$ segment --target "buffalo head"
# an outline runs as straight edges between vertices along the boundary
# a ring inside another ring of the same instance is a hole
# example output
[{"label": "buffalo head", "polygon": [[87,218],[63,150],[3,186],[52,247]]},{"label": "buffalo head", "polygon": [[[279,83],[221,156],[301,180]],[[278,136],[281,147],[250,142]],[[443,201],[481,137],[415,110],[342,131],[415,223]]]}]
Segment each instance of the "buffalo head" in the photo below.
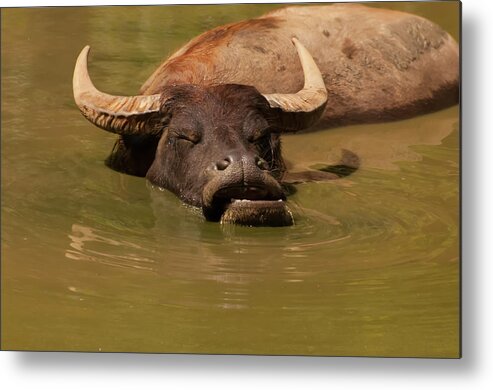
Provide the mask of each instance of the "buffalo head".
[{"label": "buffalo head", "polygon": [[254,87],[234,84],[210,85],[198,85],[182,84],[165,86],[159,94],[123,97],[110,95],[97,90],[92,83],[87,70],[88,45],[80,54],[76,64],[73,81],[75,101],[85,117],[100,128],[120,135],[120,140],[130,152],[139,156],[140,174],[156,185],[170,190],[186,203],[202,208],[206,220],[253,225],[292,225],[292,216],[285,203],[285,194],[280,183],[285,170],[280,148],[280,133],[293,132],[312,126],[324,111],[327,99],[327,92],[319,70],[310,54],[297,40],[293,39],[304,71],[305,85],[297,94],[261,94]]}]

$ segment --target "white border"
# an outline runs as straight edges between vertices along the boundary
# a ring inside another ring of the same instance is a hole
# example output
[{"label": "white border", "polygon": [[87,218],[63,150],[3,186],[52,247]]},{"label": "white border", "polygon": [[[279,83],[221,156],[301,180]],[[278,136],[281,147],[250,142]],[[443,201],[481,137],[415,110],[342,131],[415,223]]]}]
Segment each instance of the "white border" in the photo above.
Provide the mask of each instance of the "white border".
[{"label": "white border", "polygon": [[[491,51],[493,37],[492,2],[483,0],[463,0],[463,100],[463,256],[463,325],[464,337],[463,360],[332,358],[214,356],[180,355],[159,355],[23,353],[0,352],[0,378],[3,388],[51,389],[138,389],[154,387],[173,389],[252,389],[269,387],[288,389],[340,388],[347,389],[435,389],[490,389],[493,382],[492,305],[493,255],[489,249],[493,194],[491,182],[493,125],[491,121],[491,97],[487,90],[493,88],[492,79],[493,67]],[[37,1],[3,0],[0,6],[22,6],[139,4],[133,1],[111,1],[105,0],[78,2],[41,0]],[[167,2],[148,0],[141,4],[162,4]],[[173,1],[173,3],[202,3],[197,1]],[[226,1],[216,0],[211,3],[223,3]]]}]

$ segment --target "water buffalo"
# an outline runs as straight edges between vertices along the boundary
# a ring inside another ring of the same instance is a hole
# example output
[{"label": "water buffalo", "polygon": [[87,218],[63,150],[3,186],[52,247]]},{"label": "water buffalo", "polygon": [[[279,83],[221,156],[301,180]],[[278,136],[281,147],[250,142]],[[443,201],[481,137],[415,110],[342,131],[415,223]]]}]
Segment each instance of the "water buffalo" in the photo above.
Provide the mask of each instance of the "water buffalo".
[{"label": "water buffalo", "polygon": [[[336,4],[325,6],[296,6],[279,9],[258,18],[218,27],[193,39],[161,64],[145,83],[137,96],[114,96],[96,90],[87,71],[88,46],[82,50],[75,67],[73,85],[75,101],[84,116],[96,126],[120,135],[106,163],[113,169],[129,174],[145,177],[152,183],[172,191],[184,202],[202,208],[206,220],[253,225],[290,225],[292,221],[282,184],[287,174],[281,154],[280,134],[321,126],[338,126],[346,124],[400,119],[446,107],[458,102],[458,44],[441,28],[427,20],[411,14],[350,4]],[[333,176],[319,172],[310,176],[314,181]]]}]

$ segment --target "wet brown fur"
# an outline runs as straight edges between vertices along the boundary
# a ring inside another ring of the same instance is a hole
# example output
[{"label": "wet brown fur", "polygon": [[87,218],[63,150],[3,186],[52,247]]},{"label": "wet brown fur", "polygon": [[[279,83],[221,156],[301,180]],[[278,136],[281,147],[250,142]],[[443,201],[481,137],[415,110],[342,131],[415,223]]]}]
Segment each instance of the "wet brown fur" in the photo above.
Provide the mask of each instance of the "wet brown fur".
[{"label": "wet brown fur", "polygon": [[141,88],[143,94],[159,93],[165,85],[188,83],[204,85],[232,83],[255,86],[261,93],[294,93],[303,86],[303,76],[297,55],[290,41],[296,35],[312,54],[323,75],[329,94],[328,103],[320,124],[326,127],[357,123],[400,119],[443,108],[458,102],[458,44],[444,31],[436,25],[421,17],[397,11],[379,9],[353,4],[335,4],[325,6],[287,7],[276,10],[258,18],[216,28],[195,38],[164,62]]}]

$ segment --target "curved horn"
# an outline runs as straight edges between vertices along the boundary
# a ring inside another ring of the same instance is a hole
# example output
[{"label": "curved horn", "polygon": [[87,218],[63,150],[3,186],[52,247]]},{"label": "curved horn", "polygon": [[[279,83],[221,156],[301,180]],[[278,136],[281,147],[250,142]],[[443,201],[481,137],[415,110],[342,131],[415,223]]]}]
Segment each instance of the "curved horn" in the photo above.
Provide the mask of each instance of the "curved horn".
[{"label": "curved horn", "polygon": [[303,113],[307,114],[311,113],[315,114],[316,119],[312,117],[309,122],[317,121],[322,114],[326,105],[328,96],[323,78],[319,69],[311,55],[305,47],[299,42],[297,38],[291,38],[296,49],[303,69],[304,77],[304,87],[299,92],[292,94],[267,94],[263,95],[267,100],[271,108],[276,108],[280,109],[285,113]]},{"label": "curved horn", "polygon": [[126,96],[115,96],[104,93],[96,89],[91,80],[87,68],[87,60],[90,47],[86,46],[80,53],[75,66],[73,78],[73,90],[75,102],[84,116],[91,122],[97,126],[105,130],[122,135],[142,134],[157,133],[161,131],[159,124],[159,111],[161,104],[161,95],[145,95],[125,97]]}]

